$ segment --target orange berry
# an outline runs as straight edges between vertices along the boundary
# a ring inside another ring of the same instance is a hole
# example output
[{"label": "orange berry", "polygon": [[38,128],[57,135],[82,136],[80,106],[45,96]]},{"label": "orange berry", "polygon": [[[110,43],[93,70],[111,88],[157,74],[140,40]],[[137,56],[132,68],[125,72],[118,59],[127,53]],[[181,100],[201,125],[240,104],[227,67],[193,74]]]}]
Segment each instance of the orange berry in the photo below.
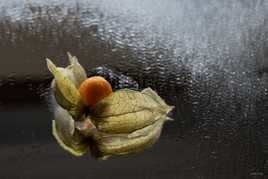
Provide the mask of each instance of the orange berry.
[{"label": "orange berry", "polygon": [[102,77],[100,76],[94,76],[87,79],[80,85],[79,90],[81,96],[85,104],[90,106],[94,106],[97,102],[101,100],[107,96],[112,93],[112,88],[109,82]]}]

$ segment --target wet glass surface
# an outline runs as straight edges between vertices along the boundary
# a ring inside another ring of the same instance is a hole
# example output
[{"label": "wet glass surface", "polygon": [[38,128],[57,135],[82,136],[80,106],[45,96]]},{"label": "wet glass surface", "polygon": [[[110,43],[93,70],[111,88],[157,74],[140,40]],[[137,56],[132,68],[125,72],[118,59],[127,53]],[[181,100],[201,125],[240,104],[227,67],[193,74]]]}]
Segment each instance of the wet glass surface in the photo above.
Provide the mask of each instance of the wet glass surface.
[{"label": "wet glass surface", "polygon": [[[0,178],[152,178],[216,179],[260,179],[267,178],[268,172],[268,32],[268,2],[264,0],[222,0],[178,0],[164,1],[142,0],[64,1],[32,1],[14,0],[0,2],[0,154]],[[58,65],[65,66],[67,62],[66,51],[76,55],[89,74],[92,68],[103,65],[130,77],[137,81],[142,88],[149,86],[157,91],[168,103],[176,106],[171,115],[176,120],[166,124],[159,141],[151,148],[140,154],[113,158],[102,162],[92,159],[89,155],[79,158],[71,156],[60,148],[52,136],[51,127],[53,105],[51,101],[49,87],[52,77],[46,67],[45,58],[49,57]]]}]

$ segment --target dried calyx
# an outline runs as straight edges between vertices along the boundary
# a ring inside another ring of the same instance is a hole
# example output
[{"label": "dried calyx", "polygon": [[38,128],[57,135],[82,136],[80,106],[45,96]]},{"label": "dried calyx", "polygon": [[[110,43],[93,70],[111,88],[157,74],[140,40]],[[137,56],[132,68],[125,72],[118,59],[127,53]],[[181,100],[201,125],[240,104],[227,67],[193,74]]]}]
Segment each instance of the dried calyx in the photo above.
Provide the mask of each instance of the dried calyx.
[{"label": "dried calyx", "polygon": [[156,142],[160,135],[164,122],[171,119],[166,115],[174,108],[165,103],[163,99],[154,92],[151,88],[147,88],[141,91],[142,92],[127,89],[123,89],[112,92],[111,86],[104,78],[100,77],[87,78],[85,71],[76,58],[68,53],[70,65],[65,68],[56,67],[51,60],[47,59],[47,67],[54,76],[51,87],[53,90],[53,95],[57,103],[55,107],[55,118],[53,121],[53,135],[64,149],[77,156],[81,156],[90,150],[93,157],[101,159],[105,159],[111,156],[117,155],[121,155],[140,152],[151,146]]}]

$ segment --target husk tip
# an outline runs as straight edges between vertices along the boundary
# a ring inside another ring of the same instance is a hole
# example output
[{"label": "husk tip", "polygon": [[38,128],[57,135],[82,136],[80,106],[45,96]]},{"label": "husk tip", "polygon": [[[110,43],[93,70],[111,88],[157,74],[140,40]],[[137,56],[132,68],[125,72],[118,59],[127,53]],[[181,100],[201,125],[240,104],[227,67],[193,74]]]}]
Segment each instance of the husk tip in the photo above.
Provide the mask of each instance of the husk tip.
[{"label": "husk tip", "polygon": [[50,72],[53,73],[53,72],[56,68],[55,64],[48,58],[46,58],[46,60],[47,66]]},{"label": "husk tip", "polygon": [[76,57],[74,56],[69,52],[67,52],[67,54],[69,61],[70,65],[73,65],[77,63],[78,61]]}]

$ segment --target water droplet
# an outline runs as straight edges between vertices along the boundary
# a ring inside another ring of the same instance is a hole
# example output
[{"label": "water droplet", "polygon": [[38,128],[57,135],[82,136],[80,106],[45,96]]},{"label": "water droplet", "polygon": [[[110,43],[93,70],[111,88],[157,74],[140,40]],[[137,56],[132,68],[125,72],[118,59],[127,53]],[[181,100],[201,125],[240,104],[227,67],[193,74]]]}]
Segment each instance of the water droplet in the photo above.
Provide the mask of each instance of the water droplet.
[{"label": "water droplet", "polygon": [[204,139],[211,139],[211,136],[204,136]]},{"label": "water droplet", "polygon": [[7,82],[10,86],[14,86],[16,81],[15,78],[15,73],[10,73],[12,74],[9,74],[7,78]]},{"label": "water droplet", "polygon": [[262,172],[252,172],[251,171],[250,176],[263,176],[265,174]]}]

